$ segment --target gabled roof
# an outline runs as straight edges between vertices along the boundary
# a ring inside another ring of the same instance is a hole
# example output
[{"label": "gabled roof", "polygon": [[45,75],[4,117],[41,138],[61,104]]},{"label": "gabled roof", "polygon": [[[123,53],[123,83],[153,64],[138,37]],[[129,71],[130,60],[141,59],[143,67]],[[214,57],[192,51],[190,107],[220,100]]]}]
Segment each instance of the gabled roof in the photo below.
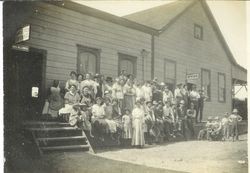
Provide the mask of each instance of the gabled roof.
[{"label": "gabled roof", "polygon": [[98,18],[133,29],[137,30],[153,35],[158,35],[165,30],[171,25],[191,7],[196,3],[200,2],[203,8],[209,19],[211,24],[223,47],[231,63],[241,70],[247,73],[247,70],[238,64],[235,59],[229,48],[217,23],[205,0],[177,0],[177,1],[164,5],[156,7],[146,10],[128,15],[123,17],[119,17],[96,9],[71,1],[44,1],[46,2],[64,8],[81,13]]},{"label": "gabled roof", "polygon": [[225,51],[231,63],[237,67],[239,69],[245,72],[247,72],[247,70],[238,64],[230,50],[229,46],[225,40],[221,31],[210,9],[205,0],[176,0],[176,1],[168,4],[156,7],[138,12],[129,15],[123,16],[125,18],[141,24],[155,29],[158,30],[159,34],[165,30],[171,25],[184,13],[197,2],[200,2],[205,12],[208,17],[211,24]]},{"label": "gabled roof", "polygon": [[130,20],[147,26],[155,29],[160,30],[165,26],[171,22],[174,18],[184,12],[188,7],[194,3],[194,1],[192,0],[187,1],[187,0],[182,1],[178,0],[180,1],[175,1],[167,4],[165,5],[159,6],[145,10],[128,15],[122,17]]},{"label": "gabled roof", "polygon": [[68,9],[74,11],[87,15],[101,19],[107,21],[126,27],[147,33],[151,35],[157,35],[158,33],[158,31],[153,28],[138,23],[127,19],[116,16],[106,12],[101,11],[76,2],[71,0],[67,0],[61,1],[55,0],[57,1],[44,1],[47,3],[52,4],[58,6],[62,8]]}]

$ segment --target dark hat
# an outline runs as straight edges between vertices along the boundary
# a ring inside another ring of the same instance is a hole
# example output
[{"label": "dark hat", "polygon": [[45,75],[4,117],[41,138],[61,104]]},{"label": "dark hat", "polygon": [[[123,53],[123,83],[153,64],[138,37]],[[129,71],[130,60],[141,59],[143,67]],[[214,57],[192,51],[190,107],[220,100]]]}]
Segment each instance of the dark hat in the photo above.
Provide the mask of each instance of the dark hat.
[{"label": "dark hat", "polygon": [[182,83],[178,83],[177,86],[179,86],[184,85]]},{"label": "dark hat", "polygon": [[101,100],[102,101],[104,100],[100,97],[98,97],[97,96],[96,101]]},{"label": "dark hat", "polygon": [[108,77],[110,76],[106,77],[106,82],[112,82],[113,81],[112,77]]},{"label": "dark hat", "polygon": [[153,103],[151,101],[147,101],[146,104]]}]

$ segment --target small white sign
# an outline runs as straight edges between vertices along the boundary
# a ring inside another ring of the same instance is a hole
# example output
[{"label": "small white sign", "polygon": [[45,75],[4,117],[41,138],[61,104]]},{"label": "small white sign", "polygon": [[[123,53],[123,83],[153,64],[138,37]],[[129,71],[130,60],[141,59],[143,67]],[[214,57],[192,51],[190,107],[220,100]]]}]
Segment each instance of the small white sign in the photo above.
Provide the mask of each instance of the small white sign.
[{"label": "small white sign", "polygon": [[25,45],[13,45],[12,48],[13,49],[26,52],[29,52],[29,47]]},{"label": "small white sign", "polygon": [[18,43],[29,40],[30,36],[30,25],[27,25],[23,27],[18,30],[16,34],[15,43]]},{"label": "small white sign", "polygon": [[199,78],[199,74],[197,73],[193,73],[195,74],[187,74],[186,77],[187,80],[194,80]]},{"label": "small white sign", "polygon": [[38,98],[39,90],[39,88],[37,87],[32,87],[32,89],[31,93],[32,97]]}]

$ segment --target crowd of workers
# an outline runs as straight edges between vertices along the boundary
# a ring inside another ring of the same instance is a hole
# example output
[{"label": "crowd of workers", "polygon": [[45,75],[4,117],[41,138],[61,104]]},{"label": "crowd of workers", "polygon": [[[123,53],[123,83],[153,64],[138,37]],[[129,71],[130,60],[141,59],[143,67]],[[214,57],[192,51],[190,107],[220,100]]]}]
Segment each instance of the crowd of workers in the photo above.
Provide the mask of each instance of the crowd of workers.
[{"label": "crowd of workers", "polygon": [[[190,91],[185,84],[179,83],[176,88],[172,92],[166,83],[158,81],[156,77],[153,81],[147,81],[143,82],[136,79],[131,75],[126,75],[126,71],[122,71],[120,75],[114,80],[110,77],[105,77],[99,74],[93,75],[89,73],[83,75],[72,71],[70,74],[70,79],[68,79],[64,88],[60,88],[60,82],[55,80],[49,91],[48,97],[43,110],[43,114],[48,114],[52,117],[58,119],[62,119],[77,127],[90,132],[90,136],[98,138],[101,142],[105,140],[104,136],[108,134],[112,138],[116,138],[116,134],[126,140],[131,140],[131,146],[143,147],[145,143],[151,144],[157,142],[161,139],[166,140],[180,136],[187,140],[187,134],[190,134],[191,139],[195,139],[194,124],[202,121],[202,117],[204,102],[207,98],[202,89],[197,91],[197,86],[193,85]],[[210,140],[215,138],[217,131],[224,134],[229,134],[225,129],[229,128],[229,122],[227,127],[225,124],[225,119],[222,119],[222,123],[219,123],[217,119],[213,120],[209,118],[205,129],[201,130],[197,139],[206,139]],[[235,120],[234,115],[235,111],[230,115],[228,119],[233,126],[233,132],[237,135],[238,126],[234,125],[239,119]],[[226,135],[223,139],[230,137]]]}]

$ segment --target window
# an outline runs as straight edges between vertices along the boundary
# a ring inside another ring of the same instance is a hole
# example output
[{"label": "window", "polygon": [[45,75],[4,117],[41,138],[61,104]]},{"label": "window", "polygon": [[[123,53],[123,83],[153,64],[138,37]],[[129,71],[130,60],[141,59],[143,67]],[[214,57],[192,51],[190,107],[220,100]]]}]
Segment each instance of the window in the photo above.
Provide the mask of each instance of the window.
[{"label": "window", "polygon": [[164,68],[164,79],[165,83],[169,86],[169,89],[173,92],[175,88],[176,80],[176,62],[171,60],[165,59]]},{"label": "window", "polygon": [[204,91],[205,95],[208,97],[207,101],[210,101],[211,99],[211,75],[210,70],[205,69],[201,69],[201,86]]},{"label": "window", "polygon": [[218,73],[218,101],[221,102],[225,102],[226,100],[226,94],[225,79],[225,74],[221,73]]},{"label": "window", "polygon": [[100,72],[100,51],[99,49],[91,48],[83,46],[78,45],[77,47],[78,49],[77,67],[77,72],[82,74],[89,73],[95,74]]},{"label": "window", "polygon": [[120,75],[122,71],[125,71],[126,74],[132,74],[135,78],[136,76],[136,67],[137,57],[124,54],[120,53],[118,53],[119,58],[118,67],[118,75]]},{"label": "window", "polygon": [[197,24],[194,24],[194,38],[201,40],[203,40],[203,27]]}]

